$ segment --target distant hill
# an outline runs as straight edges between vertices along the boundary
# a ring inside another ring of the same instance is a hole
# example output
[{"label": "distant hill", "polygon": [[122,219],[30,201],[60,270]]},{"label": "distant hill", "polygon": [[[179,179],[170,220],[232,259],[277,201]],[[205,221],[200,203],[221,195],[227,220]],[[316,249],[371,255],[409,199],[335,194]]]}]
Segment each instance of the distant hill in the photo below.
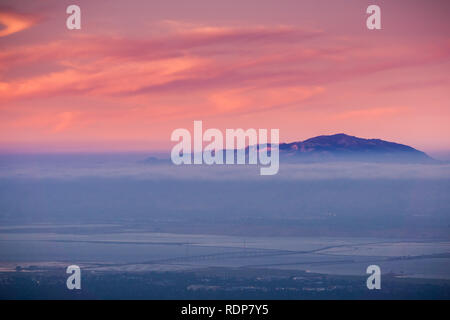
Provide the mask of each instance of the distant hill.
[{"label": "distant hill", "polygon": [[152,156],[151,156],[141,161],[141,162],[145,164],[159,165],[162,164],[172,164],[171,159],[164,158],[160,158]]},{"label": "distant hill", "polygon": [[425,153],[409,146],[379,139],[365,139],[340,133],[340,134],[318,136],[303,141],[288,143],[281,143],[279,146],[281,159],[289,162],[318,161],[359,161],[378,162],[421,163],[431,163],[436,161]]}]

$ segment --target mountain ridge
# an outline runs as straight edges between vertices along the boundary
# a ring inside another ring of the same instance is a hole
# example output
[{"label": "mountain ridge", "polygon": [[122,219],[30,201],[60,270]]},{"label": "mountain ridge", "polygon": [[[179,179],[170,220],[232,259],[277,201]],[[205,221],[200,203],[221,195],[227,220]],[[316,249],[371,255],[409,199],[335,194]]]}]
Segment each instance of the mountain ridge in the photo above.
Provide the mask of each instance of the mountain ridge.
[{"label": "mountain ridge", "polygon": [[338,160],[361,160],[373,162],[409,162],[430,163],[436,161],[425,153],[407,145],[380,139],[367,139],[349,135],[342,133],[337,134],[316,136],[305,140],[288,143],[279,143],[280,157],[287,159],[291,159],[317,161]]}]

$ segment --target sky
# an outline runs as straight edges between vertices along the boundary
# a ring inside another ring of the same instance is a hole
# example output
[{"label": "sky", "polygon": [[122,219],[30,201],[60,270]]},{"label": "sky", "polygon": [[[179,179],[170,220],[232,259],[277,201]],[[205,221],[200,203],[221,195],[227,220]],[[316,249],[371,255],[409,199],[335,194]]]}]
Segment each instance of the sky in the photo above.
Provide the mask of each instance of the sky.
[{"label": "sky", "polygon": [[[450,154],[450,2],[417,0],[375,1],[353,0],[218,1],[214,0],[166,1],[133,0],[127,1],[1,0],[0,5],[0,151],[35,152],[128,151],[168,151],[173,145],[169,137],[176,128],[193,129],[193,120],[202,120],[204,128],[253,128],[280,129],[280,140],[287,143],[325,134],[344,133],[365,138],[379,138],[409,145],[432,154]],[[75,3],[81,7],[81,30],[67,30],[66,7]],[[372,3],[381,7],[381,30],[368,30],[366,9]]]}]

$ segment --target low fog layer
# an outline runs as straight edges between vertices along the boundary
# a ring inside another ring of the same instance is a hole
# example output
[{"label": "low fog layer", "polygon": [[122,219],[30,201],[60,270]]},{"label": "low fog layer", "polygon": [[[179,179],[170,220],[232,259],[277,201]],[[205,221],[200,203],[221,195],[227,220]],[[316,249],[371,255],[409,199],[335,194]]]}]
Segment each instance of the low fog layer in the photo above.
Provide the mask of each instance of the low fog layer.
[{"label": "low fog layer", "polygon": [[167,161],[149,163],[143,154],[118,154],[113,155],[6,155],[0,156],[0,178],[51,178],[114,177],[127,177],[139,179],[176,179],[199,180],[209,179],[218,180],[246,180],[267,181],[281,179],[299,180],[324,179],[450,179],[450,164],[446,163],[438,164],[414,164],[351,162],[302,163],[294,164],[281,162],[279,173],[273,176],[261,176],[258,165],[174,165]]},{"label": "low fog layer", "polygon": [[149,164],[142,161],[143,155],[97,156],[65,156],[3,157],[0,162],[0,221],[4,224],[43,223],[113,223],[154,232],[205,233],[249,235],[328,236],[353,236],[450,238],[450,203],[447,198],[450,191],[450,166],[446,164],[435,165],[352,163],[281,164],[279,175],[271,176],[260,176],[257,166],[175,166],[168,164]]}]

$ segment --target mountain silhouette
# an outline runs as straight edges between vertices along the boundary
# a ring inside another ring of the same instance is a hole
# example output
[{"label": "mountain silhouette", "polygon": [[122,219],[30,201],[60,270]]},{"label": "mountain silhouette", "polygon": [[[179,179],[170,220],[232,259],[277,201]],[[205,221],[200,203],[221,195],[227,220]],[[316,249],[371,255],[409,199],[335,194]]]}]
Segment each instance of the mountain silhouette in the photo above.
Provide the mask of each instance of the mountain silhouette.
[{"label": "mountain silhouette", "polygon": [[386,162],[431,163],[436,161],[425,153],[409,146],[379,139],[365,139],[341,133],[339,134],[318,136],[303,141],[288,143],[281,143],[279,146],[280,154],[280,158],[288,162],[309,161],[353,161]]}]

